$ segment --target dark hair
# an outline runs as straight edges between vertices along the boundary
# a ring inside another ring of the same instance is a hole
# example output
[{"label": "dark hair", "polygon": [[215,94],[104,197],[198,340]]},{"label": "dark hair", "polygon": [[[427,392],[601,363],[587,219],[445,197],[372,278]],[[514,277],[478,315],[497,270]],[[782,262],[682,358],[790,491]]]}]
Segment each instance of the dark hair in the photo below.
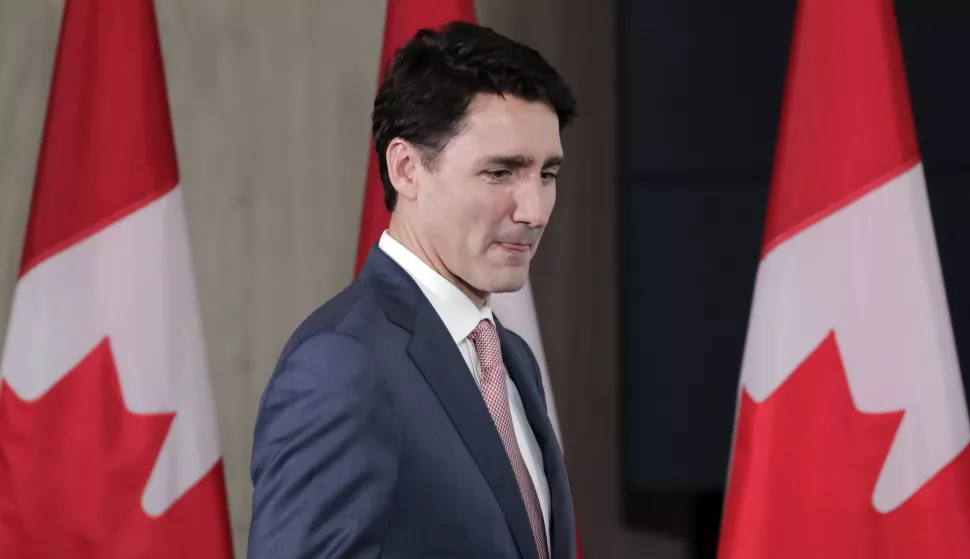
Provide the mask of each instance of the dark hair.
[{"label": "dark hair", "polygon": [[433,170],[437,158],[449,140],[460,132],[469,105],[478,93],[516,96],[525,100],[546,103],[557,113],[561,130],[576,117],[576,102],[572,92],[556,71],[534,50],[501,35],[486,27],[464,22],[452,22],[439,29],[422,29],[406,44],[398,49],[375,99],[372,117],[372,130],[387,210],[394,211],[398,196],[389,179],[386,151],[392,139],[400,138],[418,146],[422,152],[422,165]]}]

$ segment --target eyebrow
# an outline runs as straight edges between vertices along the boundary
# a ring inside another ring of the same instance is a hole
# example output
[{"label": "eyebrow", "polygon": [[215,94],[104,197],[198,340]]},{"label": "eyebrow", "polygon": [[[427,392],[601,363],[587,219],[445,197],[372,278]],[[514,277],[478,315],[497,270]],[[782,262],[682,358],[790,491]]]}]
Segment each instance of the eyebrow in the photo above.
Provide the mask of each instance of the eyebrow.
[{"label": "eyebrow", "polygon": [[[497,165],[517,169],[526,167],[534,164],[534,159],[523,155],[508,155],[506,156],[493,156],[486,159],[485,163],[488,165]],[[561,165],[565,159],[560,155],[555,155],[547,158],[543,163],[542,168]]]}]

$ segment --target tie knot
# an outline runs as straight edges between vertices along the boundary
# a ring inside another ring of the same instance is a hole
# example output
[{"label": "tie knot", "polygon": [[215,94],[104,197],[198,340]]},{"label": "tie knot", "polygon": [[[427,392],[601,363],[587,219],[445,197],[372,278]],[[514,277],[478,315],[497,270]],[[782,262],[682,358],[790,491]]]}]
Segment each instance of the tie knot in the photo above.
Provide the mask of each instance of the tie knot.
[{"label": "tie knot", "polygon": [[488,319],[482,319],[468,337],[474,345],[480,361],[483,368],[490,368],[502,365],[501,347],[497,332],[493,324]]}]

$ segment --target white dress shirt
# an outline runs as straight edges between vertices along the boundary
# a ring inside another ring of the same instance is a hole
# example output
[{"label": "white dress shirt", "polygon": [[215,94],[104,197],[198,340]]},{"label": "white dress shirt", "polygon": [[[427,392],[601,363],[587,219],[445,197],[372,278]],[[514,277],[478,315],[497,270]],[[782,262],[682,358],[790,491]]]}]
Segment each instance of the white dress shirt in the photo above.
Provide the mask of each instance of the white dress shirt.
[{"label": "white dress shirt", "polygon": [[[442,320],[466,363],[477,386],[481,390],[481,365],[473,344],[467,337],[483,318],[495,323],[488,302],[480,309],[463,293],[404,246],[384,231],[379,242],[379,248],[406,271],[415,281]],[[544,519],[547,541],[549,537],[550,496],[547,479],[544,472],[542,455],[534,434],[529,424],[519,392],[514,382],[506,371],[506,384],[514,432],[521,454],[534,484]]]}]

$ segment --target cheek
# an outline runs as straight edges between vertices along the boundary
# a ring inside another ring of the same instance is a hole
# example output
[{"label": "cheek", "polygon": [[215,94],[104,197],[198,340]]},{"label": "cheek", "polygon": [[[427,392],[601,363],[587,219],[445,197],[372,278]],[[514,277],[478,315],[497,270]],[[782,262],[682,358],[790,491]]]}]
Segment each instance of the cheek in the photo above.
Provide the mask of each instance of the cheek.
[{"label": "cheek", "polygon": [[557,192],[555,185],[553,185],[544,190],[544,201],[546,202],[546,206],[547,216],[551,216],[553,210],[555,205],[556,200]]},{"label": "cheek", "polygon": [[486,230],[500,223],[509,212],[512,202],[511,197],[505,193],[505,190],[491,185],[469,184],[454,201],[452,220],[457,220],[463,230],[470,232]]},{"label": "cheek", "polygon": [[[446,251],[468,256],[481,255],[487,252],[495,238],[508,231],[511,225],[511,217],[515,207],[514,190],[496,185],[483,184],[473,180],[455,184],[455,188],[442,188],[429,195],[427,216],[436,223],[437,234],[441,237],[443,245],[451,248]],[[554,197],[549,199],[550,207]]]},{"label": "cheek", "polygon": [[458,188],[438,191],[430,197],[426,217],[433,222],[432,226],[443,245],[451,247],[449,251],[465,252],[471,248],[477,248],[490,229],[489,207],[491,202],[477,190],[478,185],[465,184]]},{"label": "cheek", "polygon": [[514,196],[506,190],[497,190],[488,196],[484,196],[472,207],[469,221],[476,229],[476,233],[489,240],[494,236],[514,228],[512,219],[516,205]]}]

